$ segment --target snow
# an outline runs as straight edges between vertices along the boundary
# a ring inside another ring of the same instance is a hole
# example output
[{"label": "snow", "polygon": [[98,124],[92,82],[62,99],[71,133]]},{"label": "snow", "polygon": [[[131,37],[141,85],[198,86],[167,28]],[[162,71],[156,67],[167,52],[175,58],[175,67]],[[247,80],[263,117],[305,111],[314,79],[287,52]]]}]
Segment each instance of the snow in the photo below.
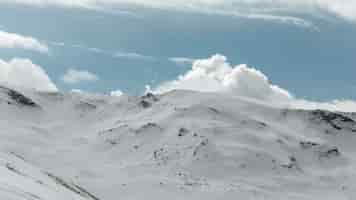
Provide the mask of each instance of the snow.
[{"label": "snow", "polygon": [[133,97],[124,95],[117,97],[76,93],[42,93],[30,91],[20,91],[24,96],[36,103],[36,107],[15,103],[7,104],[11,99],[8,94],[8,89],[0,89],[0,199],[10,200],[37,199],[93,199],[108,200],[125,199],[129,200],[158,199],[205,199],[209,200],[224,199],[324,199],[356,199],[355,154],[356,149],[355,114],[320,111],[309,111],[288,109],[245,98],[212,93],[206,93],[178,90],[159,95],[148,94],[142,97]]}]

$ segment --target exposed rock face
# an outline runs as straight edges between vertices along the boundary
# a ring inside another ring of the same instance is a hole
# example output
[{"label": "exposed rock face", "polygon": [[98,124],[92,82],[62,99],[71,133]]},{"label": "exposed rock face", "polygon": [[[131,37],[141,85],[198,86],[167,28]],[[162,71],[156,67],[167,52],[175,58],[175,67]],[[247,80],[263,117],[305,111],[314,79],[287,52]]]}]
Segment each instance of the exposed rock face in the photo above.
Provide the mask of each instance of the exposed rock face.
[{"label": "exposed rock face", "polygon": [[141,98],[144,100],[146,100],[155,102],[159,101],[159,98],[155,95],[152,93],[148,93]]},{"label": "exposed rock face", "polygon": [[6,92],[11,101],[8,101],[8,104],[12,104],[15,103],[19,105],[33,107],[39,107],[39,105],[37,104],[31,99],[18,92],[14,90],[10,89],[0,86],[0,89]]},{"label": "exposed rock face", "polygon": [[349,131],[356,132],[356,122],[352,119],[351,118],[339,113],[321,110],[316,110],[311,112],[311,120],[313,121],[322,122],[326,123],[334,129],[339,130],[341,130],[345,129]]},{"label": "exposed rock face", "polygon": [[142,96],[140,101],[139,103],[140,107],[145,108],[143,109],[150,108],[154,103],[159,101],[159,98],[155,95],[151,93],[147,93],[146,95]]},{"label": "exposed rock face", "polygon": [[341,155],[341,154],[337,147],[334,147],[326,149],[320,151],[319,154],[320,158],[326,158],[337,157]]},{"label": "exposed rock face", "polygon": [[151,107],[152,104],[148,101],[144,100],[141,100],[139,103],[140,106],[145,109]]},{"label": "exposed rock face", "polygon": [[301,143],[300,141],[300,146],[304,149],[309,149],[316,146],[319,146],[320,144],[313,142],[308,142],[310,141],[306,142],[302,141]]},{"label": "exposed rock face", "polygon": [[179,131],[178,136],[180,137],[184,136],[189,133],[189,130],[185,128],[180,128]]}]

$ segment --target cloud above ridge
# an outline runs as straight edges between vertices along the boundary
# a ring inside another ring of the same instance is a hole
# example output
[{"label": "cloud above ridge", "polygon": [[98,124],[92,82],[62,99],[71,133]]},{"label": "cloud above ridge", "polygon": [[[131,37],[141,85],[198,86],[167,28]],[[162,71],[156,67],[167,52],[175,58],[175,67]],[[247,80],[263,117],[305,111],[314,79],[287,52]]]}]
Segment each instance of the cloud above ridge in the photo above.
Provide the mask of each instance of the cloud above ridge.
[{"label": "cloud above ridge", "polygon": [[268,78],[261,72],[254,68],[249,67],[246,65],[241,65],[233,66],[227,62],[227,57],[217,54],[205,59],[199,59],[193,62],[192,69],[185,74],[180,76],[175,80],[166,82],[153,89],[154,93],[162,93],[177,89],[190,90],[206,92],[220,92],[263,100],[272,100],[285,101],[294,97],[286,90],[276,85],[271,84]]},{"label": "cloud above ridge", "polygon": [[0,60],[0,84],[5,86],[21,88],[34,89],[40,91],[50,92],[54,92],[58,91],[57,87],[51,80],[43,69],[43,68],[38,65],[34,64],[31,60],[27,59],[15,58],[7,62],[1,59]]},{"label": "cloud above ridge", "polygon": [[226,57],[219,54],[217,54],[205,59],[196,59],[192,64],[192,68],[184,74],[179,76],[174,80],[164,82],[153,88],[150,86],[146,86],[146,92],[151,92],[161,94],[175,89],[182,90],[189,90],[203,92],[216,92],[222,94],[235,96],[246,97],[278,106],[281,106],[285,108],[313,110],[318,109],[346,112],[356,112],[356,101],[345,99],[321,102],[307,100],[298,98],[291,94],[289,91],[271,83],[267,76],[260,71],[252,67],[243,64],[241,65],[233,66],[228,62]]},{"label": "cloud above ridge", "polygon": [[111,91],[109,95],[113,97],[119,97],[123,95],[124,93],[120,90],[113,90],[115,91]]},{"label": "cloud above ridge", "polygon": [[32,37],[20,35],[15,33],[11,33],[5,32],[0,30],[0,48],[9,48],[7,49],[14,48],[35,51],[42,53],[48,53],[49,50],[47,45]]},{"label": "cloud above ridge", "polygon": [[293,108],[311,110],[319,109],[326,110],[344,112],[356,112],[356,101],[350,100],[335,100],[327,102],[320,102],[310,101],[302,99],[298,99],[291,102],[290,103],[289,107]]}]

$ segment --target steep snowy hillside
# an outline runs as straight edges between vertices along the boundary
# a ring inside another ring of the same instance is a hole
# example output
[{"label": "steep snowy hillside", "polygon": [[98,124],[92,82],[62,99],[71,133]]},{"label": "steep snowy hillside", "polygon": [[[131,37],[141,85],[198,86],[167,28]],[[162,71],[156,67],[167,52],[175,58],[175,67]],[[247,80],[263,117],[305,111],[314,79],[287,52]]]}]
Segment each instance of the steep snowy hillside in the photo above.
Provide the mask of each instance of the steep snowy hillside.
[{"label": "steep snowy hillside", "polygon": [[39,169],[30,165],[20,156],[12,152],[8,154],[0,153],[0,199],[9,200],[30,200],[49,199],[54,200],[71,199],[86,200],[84,199],[96,200],[97,198],[78,185],[64,180],[48,172]]},{"label": "steep snowy hillside", "polygon": [[148,94],[142,97],[131,97],[127,96],[115,97],[74,93],[38,93],[30,91],[18,92],[1,86],[0,91],[0,174],[0,199],[22,200],[27,199],[95,199],[105,200],[128,199],[232,199],[324,199],[356,199],[356,156],[356,116],[351,113],[338,113],[320,110],[310,111],[281,108],[244,98],[225,96],[220,94],[185,91],[174,91],[161,95]]}]

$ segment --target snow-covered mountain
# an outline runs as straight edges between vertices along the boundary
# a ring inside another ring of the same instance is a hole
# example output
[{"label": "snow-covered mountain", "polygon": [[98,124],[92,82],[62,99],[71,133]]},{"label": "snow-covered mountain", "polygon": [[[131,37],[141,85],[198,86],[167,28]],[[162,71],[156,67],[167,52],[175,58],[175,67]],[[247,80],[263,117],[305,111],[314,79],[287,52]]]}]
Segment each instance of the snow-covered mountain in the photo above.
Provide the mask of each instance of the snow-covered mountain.
[{"label": "snow-covered mountain", "polygon": [[223,199],[289,199],[324,199],[356,199],[356,115],[351,113],[339,113],[320,110],[299,110],[282,108],[246,98],[226,96],[221,94],[184,91],[174,91],[161,95],[148,94],[141,97],[92,95],[81,93],[39,93],[31,91],[20,92],[0,86],[0,200],[98,200],[195,199],[219,200]]}]

